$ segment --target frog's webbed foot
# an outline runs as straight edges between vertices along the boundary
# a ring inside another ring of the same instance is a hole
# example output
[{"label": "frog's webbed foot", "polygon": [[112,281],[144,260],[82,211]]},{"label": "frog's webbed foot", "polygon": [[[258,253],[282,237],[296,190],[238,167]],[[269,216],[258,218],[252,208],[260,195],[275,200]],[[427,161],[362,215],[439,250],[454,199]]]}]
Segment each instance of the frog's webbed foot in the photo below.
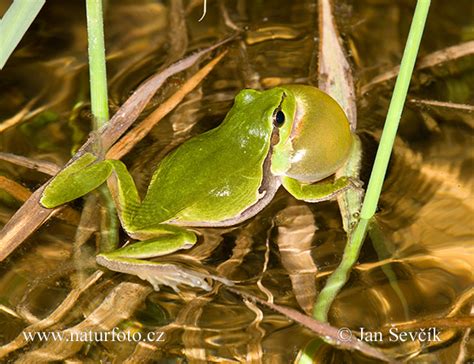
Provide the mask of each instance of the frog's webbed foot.
[{"label": "frog's webbed foot", "polygon": [[209,274],[202,273],[173,264],[167,263],[151,262],[134,259],[124,258],[115,258],[112,260],[103,255],[97,256],[97,263],[110,269],[116,271],[136,275],[141,279],[150,282],[156,291],[159,291],[159,285],[166,285],[171,287],[174,291],[179,292],[178,285],[186,285],[191,287],[203,289],[207,291],[211,291],[212,287],[207,280],[215,280],[227,285],[233,285],[232,282],[224,278]]},{"label": "frog's webbed foot", "polygon": [[181,267],[173,264],[164,264],[156,263],[156,269],[148,269],[145,273],[137,274],[141,279],[146,280],[151,283],[156,291],[159,291],[159,284],[170,286],[174,291],[179,292],[178,284],[182,284],[196,288],[200,288],[208,292],[212,290],[212,286],[207,282],[214,280],[219,281],[227,285],[233,285],[232,282],[224,278],[187,269]]},{"label": "frog's webbed foot", "polygon": [[201,288],[209,292],[212,288],[207,281],[193,272],[171,264],[157,264],[150,266],[146,269],[136,273],[136,274],[140,279],[148,281],[153,287],[155,291],[159,291],[159,285],[166,285],[172,288],[176,292],[180,292],[178,285],[182,284],[197,288]]}]

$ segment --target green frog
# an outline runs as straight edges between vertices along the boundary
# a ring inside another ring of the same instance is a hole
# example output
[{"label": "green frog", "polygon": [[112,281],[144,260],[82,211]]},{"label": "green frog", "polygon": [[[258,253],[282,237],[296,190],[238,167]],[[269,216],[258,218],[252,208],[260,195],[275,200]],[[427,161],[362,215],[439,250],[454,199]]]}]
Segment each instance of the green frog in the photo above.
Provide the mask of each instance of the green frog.
[{"label": "green frog", "polygon": [[239,92],[232,107],[221,124],[215,128],[188,140],[171,152],[157,165],[144,198],[140,198],[134,182],[125,165],[119,160],[98,160],[92,153],[86,153],[60,172],[47,186],[40,201],[43,206],[52,208],[78,198],[95,189],[107,180],[117,208],[122,227],[131,237],[140,241],[114,251],[97,255],[97,262],[112,270],[134,274],[149,281],[157,290],[161,283],[177,289],[177,285],[183,283],[210,289],[203,277],[169,264],[145,260],[192,247],[197,240],[193,227],[224,227],[236,225],[254,216],[270,203],[281,185],[296,199],[313,202],[332,199],[338,194],[356,184],[351,178],[343,177],[332,180],[326,180],[345,164],[355,140],[344,112],[334,99],[317,88],[305,85],[287,85],[263,91],[246,89]]}]

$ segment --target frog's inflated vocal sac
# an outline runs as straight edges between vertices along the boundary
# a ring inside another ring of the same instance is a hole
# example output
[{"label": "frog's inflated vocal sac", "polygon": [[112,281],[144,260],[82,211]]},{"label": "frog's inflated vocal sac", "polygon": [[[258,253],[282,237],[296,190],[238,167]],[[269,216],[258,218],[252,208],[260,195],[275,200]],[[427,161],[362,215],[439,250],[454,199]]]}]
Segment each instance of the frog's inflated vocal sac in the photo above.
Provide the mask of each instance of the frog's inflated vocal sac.
[{"label": "frog's inflated vocal sac", "polygon": [[155,257],[193,246],[197,240],[195,233],[185,227],[219,227],[235,225],[255,215],[268,205],[281,185],[297,199],[314,202],[330,199],[352,185],[350,179],[344,177],[328,182],[322,180],[334,174],[347,160],[353,141],[348,121],[340,106],[328,95],[314,87],[302,85],[289,85],[262,91],[246,89],[237,95],[233,106],[220,126],[187,141],[165,157],[156,168],[144,199],[140,199],[133,180],[123,163],[117,160],[96,161],[96,157],[88,152],[58,174],[46,188],[41,199],[41,205],[51,208],[80,197],[96,188],[110,177],[109,183],[123,228],[132,237],[141,241],[115,251],[97,256],[97,262],[113,270],[135,274],[150,281],[157,290],[159,284],[168,284],[175,288],[178,283],[192,284],[182,274],[157,270],[151,273],[153,267],[166,267],[158,262],[150,262],[142,259]]}]

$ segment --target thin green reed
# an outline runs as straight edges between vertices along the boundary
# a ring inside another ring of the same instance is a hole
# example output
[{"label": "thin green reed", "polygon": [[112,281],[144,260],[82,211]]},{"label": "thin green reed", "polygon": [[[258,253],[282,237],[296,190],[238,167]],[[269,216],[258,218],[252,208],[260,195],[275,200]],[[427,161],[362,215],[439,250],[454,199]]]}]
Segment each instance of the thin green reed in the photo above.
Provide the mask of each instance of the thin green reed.
[{"label": "thin green reed", "polygon": [[325,286],[319,295],[313,311],[313,316],[317,319],[326,321],[328,311],[335,297],[347,280],[349,271],[357,259],[370,222],[376,210],[386,172],[409,86],[430,5],[430,0],[419,0],[417,4],[400,66],[400,71],[396,81],[379,146],[361,211],[360,220],[351,237],[345,250],[341,263],[329,278]]},{"label": "thin green reed", "polygon": [[339,266],[328,279],[318,298],[313,310],[313,316],[317,319],[325,321],[331,304],[342,287],[347,281],[350,269],[356,262],[370,222],[375,213],[380,195],[394,142],[409,86],[420,44],[431,0],[419,0],[417,3],[401,63],[386,119],[382,135],[361,211],[360,220],[353,233],[344,252],[342,260]]},{"label": "thin green reed", "polygon": [[[330,307],[336,296],[347,281],[351,269],[357,260],[370,223],[375,213],[382,188],[400,119],[406,98],[425,24],[430,5],[430,0],[419,0],[417,3],[401,63],[400,70],[394,89],[376,157],[361,210],[360,219],[346,247],[340,264],[328,279],[313,308],[313,317],[318,320],[326,321]],[[306,364],[313,363],[313,356],[322,342],[321,340],[313,340],[306,345],[298,361],[299,364]]]},{"label": "thin green reed", "polygon": [[[91,108],[94,122],[93,129],[96,130],[103,126],[109,119],[106,66],[103,20],[102,0],[86,0],[88,44],[90,82]],[[111,251],[116,249],[119,240],[118,233],[118,227],[119,223],[116,217],[116,212],[112,197],[105,185],[100,188],[100,192],[108,212],[108,219],[105,225],[105,229],[101,229],[101,244],[100,248],[102,252]],[[102,150],[101,154],[105,154]]]},{"label": "thin green reed", "polygon": [[102,0],[86,0],[87,19],[88,39],[89,69],[90,75],[91,109],[96,124],[94,129],[98,129],[108,121],[109,117],[108,104],[107,81],[105,55],[104,34],[102,8]]}]

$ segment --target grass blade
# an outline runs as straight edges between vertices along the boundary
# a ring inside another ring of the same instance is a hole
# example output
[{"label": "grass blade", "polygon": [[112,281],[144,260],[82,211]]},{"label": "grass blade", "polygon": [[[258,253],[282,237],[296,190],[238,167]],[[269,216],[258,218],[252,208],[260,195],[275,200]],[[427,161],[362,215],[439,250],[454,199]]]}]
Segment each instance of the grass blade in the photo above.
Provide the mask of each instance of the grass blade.
[{"label": "grass blade", "polygon": [[29,0],[15,0],[0,21],[0,39],[3,39],[0,43],[0,69],[2,69],[10,56],[34,20],[45,3],[45,0],[37,0],[33,1]]},{"label": "grass blade", "polygon": [[401,63],[400,72],[397,78],[386,119],[381,139],[367,189],[361,213],[361,219],[370,219],[374,215],[380,195],[394,142],[409,86],[415,63],[422,35],[430,4],[430,0],[419,0],[417,4]]}]

